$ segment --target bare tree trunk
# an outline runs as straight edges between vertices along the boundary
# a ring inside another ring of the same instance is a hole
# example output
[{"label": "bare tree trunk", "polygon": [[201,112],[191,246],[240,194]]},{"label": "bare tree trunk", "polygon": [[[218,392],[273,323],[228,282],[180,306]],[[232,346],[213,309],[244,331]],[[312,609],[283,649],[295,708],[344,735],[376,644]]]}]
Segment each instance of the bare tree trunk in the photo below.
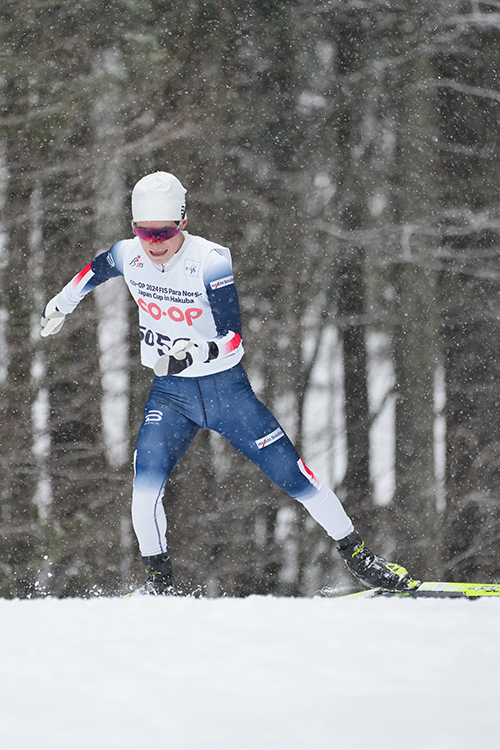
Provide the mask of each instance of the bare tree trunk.
[{"label": "bare tree trunk", "polygon": [[[132,489],[132,447],[134,440],[130,435],[129,405],[130,401],[129,352],[129,294],[123,279],[119,277],[109,280],[94,291],[98,320],[99,359],[102,395],[101,408],[102,428],[108,471],[101,493],[107,496],[108,517],[106,527],[106,543],[110,552],[102,555],[101,568],[108,566],[125,588],[130,582],[137,547],[133,542],[130,508]],[[96,155],[93,186],[96,236],[100,252],[105,252],[117,241],[130,235],[130,226],[125,219],[128,213],[130,199],[125,184],[124,132],[120,124],[123,94],[124,62],[120,53],[116,49],[102,51],[94,60],[94,74],[97,85],[97,95],[94,102],[93,117]],[[133,322],[132,331],[137,334],[137,324]]]},{"label": "bare tree trunk", "polygon": [[414,575],[425,579],[435,569],[438,528],[436,481],[434,463],[434,382],[438,353],[438,313],[436,275],[432,261],[436,241],[433,235],[433,224],[439,199],[437,180],[438,155],[436,148],[436,111],[432,85],[434,74],[427,53],[418,50],[402,67],[402,96],[398,109],[399,127],[398,193],[397,202],[401,232],[401,262],[395,267],[394,280],[398,304],[398,317],[394,340],[394,358],[396,377],[396,459],[395,530],[398,556],[410,566]]},{"label": "bare tree trunk", "polygon": [[[6,350],[2,354],[6,367],[5,379],[0,394],[0,424],[2,448],[0,470],[0,498],[1,526],[0,547],[4,563],[0,591],[5,595],[25,596],[33,591],[39,530],[36,508],[33,504],[37,483],[37,461],[31,450],[33,443],[32,408],[34,393],[31,371],[34,349],[31,327],[31,317],[33,305],[31,268],[32,258],[30,235],[32,226],[30,221],[32,186],[24,177],[23,170],[28,155],[16,138],[7,144],[7,161],[10,166],[5,202],[10,208],[4,215],[7,222],[4,226],[8,242],[2,275],[2,297],[9,312],[6,322]],[[13,110],[15,112],[16,90],[11,88]]]}]

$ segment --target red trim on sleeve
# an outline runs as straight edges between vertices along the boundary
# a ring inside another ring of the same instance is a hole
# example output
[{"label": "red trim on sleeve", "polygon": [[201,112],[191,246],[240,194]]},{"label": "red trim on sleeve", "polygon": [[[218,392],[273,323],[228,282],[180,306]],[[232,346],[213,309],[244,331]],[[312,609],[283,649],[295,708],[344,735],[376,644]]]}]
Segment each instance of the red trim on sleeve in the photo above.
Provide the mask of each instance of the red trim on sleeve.
[{"label": "red trim on sleeve", "polygon": [[241,336],[237,333],[235,333],[231,340],[224,344],[224,355],[228,354],[237,349],[241,343]]},{"label": "red trim on sleeve", "polygon": [[73,282],[73,283],[76,288],[79,284],[84,278],[91,270],[91,263],[90,263],[84,268],[74,277]]}]

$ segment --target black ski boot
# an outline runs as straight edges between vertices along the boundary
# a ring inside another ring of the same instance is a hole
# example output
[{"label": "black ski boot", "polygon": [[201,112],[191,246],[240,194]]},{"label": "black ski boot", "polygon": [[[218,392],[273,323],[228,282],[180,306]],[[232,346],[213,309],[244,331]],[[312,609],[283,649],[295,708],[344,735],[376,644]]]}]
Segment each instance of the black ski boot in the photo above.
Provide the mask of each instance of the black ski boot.
[{"label": "black ski boot", "polygon": [[146,595],[175,595],[176,593],[174,580],[171,561],[167,553],[142,558],[147,574],[147,579],[145,584],[135,593]]},{"label": "black ski boot", "polygon": [[398,564],[390,562],[368,550],[357,532],[354,531],[346,537],[338,541],[338,551],[350,572],[364,585],[369,588],[373,587],[396,591],[410,590],[417,587],[421,583],[412,579],[406,569]]}]

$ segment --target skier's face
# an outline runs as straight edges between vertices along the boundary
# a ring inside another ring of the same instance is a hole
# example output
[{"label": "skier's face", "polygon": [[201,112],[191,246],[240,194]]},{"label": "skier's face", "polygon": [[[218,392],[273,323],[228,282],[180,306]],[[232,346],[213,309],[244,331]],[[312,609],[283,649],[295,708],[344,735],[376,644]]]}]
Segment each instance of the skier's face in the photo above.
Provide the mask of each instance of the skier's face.
[{"label": "skier's face", "polygon": [[[184,220],[180,226],[179,232],[169,239],[158,241],[158,238],[153,236],[151,239],[144,239],[139,236],[140,243],[145,253],[153,263],[162,265],[168,262],[178,251],[183,244],[184,238],[182,232],[188,221]],[[141,221],[137,223],[137,228],[153,230],[158,230],[170,228],[175,229],[178,225],[174,222],[156,221]]]}]

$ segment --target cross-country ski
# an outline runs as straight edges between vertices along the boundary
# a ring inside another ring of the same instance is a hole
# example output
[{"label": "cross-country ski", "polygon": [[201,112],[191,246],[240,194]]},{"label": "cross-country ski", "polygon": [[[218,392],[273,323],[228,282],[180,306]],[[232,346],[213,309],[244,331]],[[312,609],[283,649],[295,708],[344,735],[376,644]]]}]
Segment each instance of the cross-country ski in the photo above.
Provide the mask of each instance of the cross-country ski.
[{"label": "cross-country ski", "polygon": [[[399,591],[380,588],[371,588],[363,591],[342,595],[337,598],[363,598],[386,597],[409,598],[462,598],[475,599],[481,597],[500,597],[500,584],[456,582],[422,582],[419,586],[410,590]],[[328,588],[321,593],[326,596],[328,595]]]}]

